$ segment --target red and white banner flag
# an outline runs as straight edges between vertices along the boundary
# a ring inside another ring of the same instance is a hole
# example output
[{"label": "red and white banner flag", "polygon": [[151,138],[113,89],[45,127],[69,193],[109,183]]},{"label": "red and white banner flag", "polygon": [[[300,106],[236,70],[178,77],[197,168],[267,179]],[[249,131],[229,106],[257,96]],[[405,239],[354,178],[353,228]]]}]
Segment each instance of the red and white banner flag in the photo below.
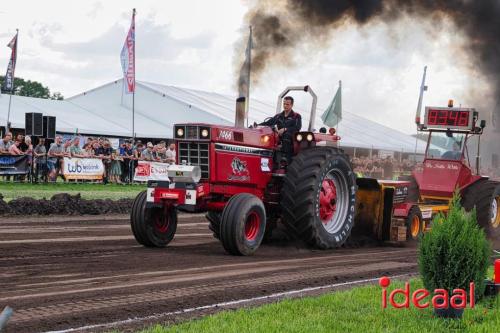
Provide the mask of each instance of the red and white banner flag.
[{"label": "red and white banner flag", "polygon": [[131,25],[121,52],[121,62],[124,78],[125,83],[126,81],[126,87],[125,91],[128,93],[132,93],[135,92],[135,13],[136,13],[134,8]]},{"label": "red and white banner flag", "polygon": [[12,50],[10,59],[5,77],[3,90],[6,91],[10,91],[12,92],[14,88],[14,76],[17,57],[17,48],[18,32],[14,37],[7,46]]}]

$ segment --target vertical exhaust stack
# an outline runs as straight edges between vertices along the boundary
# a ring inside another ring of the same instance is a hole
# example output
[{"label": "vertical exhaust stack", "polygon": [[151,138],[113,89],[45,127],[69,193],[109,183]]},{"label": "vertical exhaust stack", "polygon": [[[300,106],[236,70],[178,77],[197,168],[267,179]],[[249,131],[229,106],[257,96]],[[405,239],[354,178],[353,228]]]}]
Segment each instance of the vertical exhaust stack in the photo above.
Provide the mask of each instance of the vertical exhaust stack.
[{"label": "vertical exhaust stack", "polygon": [[235,120],[235,127],[239,128],[243,128],[244,126],[245,116],[245,112],[246,98],[244,97],[238,97],[236,101]]}]

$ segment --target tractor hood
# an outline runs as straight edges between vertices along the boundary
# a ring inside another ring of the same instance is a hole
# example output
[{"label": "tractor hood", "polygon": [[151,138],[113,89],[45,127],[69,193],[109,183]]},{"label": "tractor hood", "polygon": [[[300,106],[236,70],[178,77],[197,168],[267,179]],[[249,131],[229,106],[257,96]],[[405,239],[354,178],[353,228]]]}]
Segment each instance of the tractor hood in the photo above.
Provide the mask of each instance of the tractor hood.
[{"label": "tractor hood", "polygon": [[258,147],[271,148],[275,145],[275,140],[277,139],[272,129],[268,127],[252,128],[239,128],[231,126],[227,126],[199,123],[191,123],[187,124],[176,124],[174,127],[174,136],[175,140],[184,141],[198,141],[221,142],[229,144],[241,145]]}]

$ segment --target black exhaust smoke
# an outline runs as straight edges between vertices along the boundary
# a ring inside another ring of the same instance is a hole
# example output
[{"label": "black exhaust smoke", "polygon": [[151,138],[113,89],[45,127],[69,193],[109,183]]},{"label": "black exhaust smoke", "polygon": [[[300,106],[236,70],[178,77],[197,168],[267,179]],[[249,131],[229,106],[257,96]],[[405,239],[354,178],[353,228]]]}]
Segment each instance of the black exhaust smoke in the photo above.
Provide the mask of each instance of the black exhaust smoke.
[{"label": "black exhaust smoke", "polygon": [[[247,23],[253,27],[254,44],[252,62],[252,81],[258,82],[260,74],[269,66],[290,64],[294,48],[302,42],[317,42],[319,49],[323,43],[339,26],[352,24],[360,26],[374,22],[382,22],[386,24],[392,24],[404,17],[410,17],[427,24],[431,23],[438,29],[444,21],[448,20],[454,23],[456,30],[467,39],[462,53],[468,57],[476,67],[492,85],[496,103],[489,103],[500,106],[500,0],[273,0],[258,0],[253,2],[247,15]],[[500,120],[500,110],[496,109],[496,117]]]}]

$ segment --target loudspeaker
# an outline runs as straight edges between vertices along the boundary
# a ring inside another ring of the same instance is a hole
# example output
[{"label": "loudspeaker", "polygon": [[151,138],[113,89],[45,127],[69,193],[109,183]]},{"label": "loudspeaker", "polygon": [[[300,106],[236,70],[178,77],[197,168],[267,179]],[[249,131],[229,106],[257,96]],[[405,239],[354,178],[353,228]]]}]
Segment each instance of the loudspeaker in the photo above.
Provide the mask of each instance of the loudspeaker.
[{"label": "loudspeaker", "polygon": [[41,113],[26,113],[25,116],[25,135],[33,136],[38,137],[43,136],[43,114]]},{"label": "loudspeaker", "polygon": [[43,136],[47,139],[55,139],[56,133],[56,117],[50,116],[43,116]]}]

